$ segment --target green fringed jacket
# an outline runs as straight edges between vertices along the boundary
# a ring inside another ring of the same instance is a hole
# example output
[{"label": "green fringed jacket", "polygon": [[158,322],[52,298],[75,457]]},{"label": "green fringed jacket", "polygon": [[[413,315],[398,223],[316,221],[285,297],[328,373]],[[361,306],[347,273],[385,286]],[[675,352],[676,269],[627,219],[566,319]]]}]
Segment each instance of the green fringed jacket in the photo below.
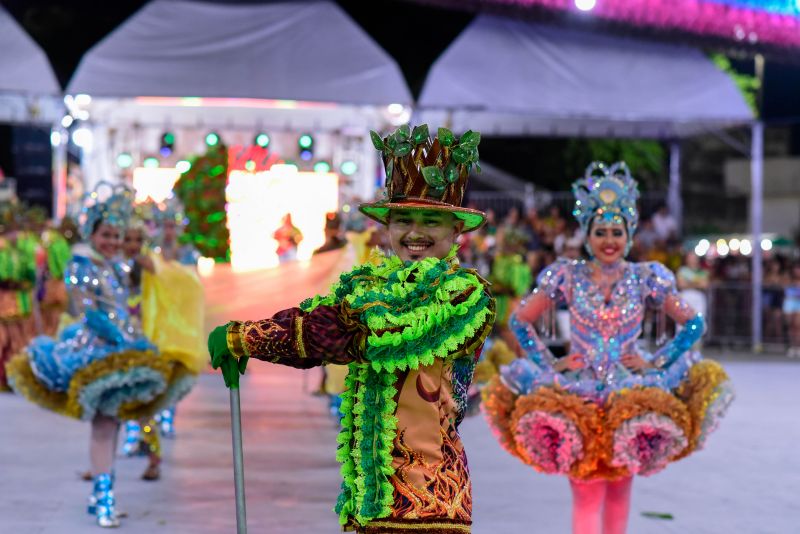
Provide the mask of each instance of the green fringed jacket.
[{"label": "green fringed jacket", "polygon": [[346,390],[342,395],[343,428],[338,438],[337,458],[342,465],[342,490],[335,508],[345,528],[366,532],[469,533],[471,522],[471,488],[465,454],[457,429],[466,408],[468,390],[479,351],[494,322],[494,302],[483,279],[473,271],[460,268],[454,252],[444,259],[431,258],[406,265],[397,258],[382,258],[380,265],[364,264],[343,275],[327,296],[318,296],[262,321],[230,322],[227,342],[232,353],[305,369],[327,363],[349,364]]}]

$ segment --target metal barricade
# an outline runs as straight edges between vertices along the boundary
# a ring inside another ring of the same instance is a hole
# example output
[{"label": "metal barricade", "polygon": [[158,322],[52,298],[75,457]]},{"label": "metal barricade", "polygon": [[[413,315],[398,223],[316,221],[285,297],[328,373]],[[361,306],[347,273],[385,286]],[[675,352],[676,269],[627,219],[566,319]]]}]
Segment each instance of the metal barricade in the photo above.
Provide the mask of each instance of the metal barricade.
[{"label": "metal barricade", "polygon": [[[739,346],[749,348],[752,344],[752,285],[748,282],[714,282],[706,292],[708,298],[706,318],[707,322],[707,331],[704,343],[721,346]],[[782,287],[764,286],[762,291],[763,313],[763,348],[768,351],[783,350],[787,342],[786,324],[780,305],[782,298]]]}]

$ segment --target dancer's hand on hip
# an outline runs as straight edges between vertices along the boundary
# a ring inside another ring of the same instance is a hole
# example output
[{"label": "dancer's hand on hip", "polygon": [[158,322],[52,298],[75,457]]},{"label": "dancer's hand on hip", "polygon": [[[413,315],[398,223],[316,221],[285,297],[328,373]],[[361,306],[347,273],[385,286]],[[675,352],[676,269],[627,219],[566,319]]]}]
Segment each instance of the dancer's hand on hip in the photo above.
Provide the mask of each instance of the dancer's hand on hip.
[{"label": "dancer's hand on hip", "polygon": [[620,361],[624,366],[630,370],[637,371],[641,371],[652,367],[651,363],[646,360],[639,354],[630,353],[622,356]]},{"label": "dancer's hand on hip", "polygon": [[584,356],[578,353],[574,353],[559,359],[555,362],[554,369],[558,372],[563,372],[568,370],[573,371],[583,369],[586,365]]},{"label": "dancer's hand on hip", "polygon": [[233,389],[239,389],[239,375],[245,373],[247,363],[249,358],[244,356],[237,360],[231,352],[227,343],[227,332],[228,324],[216,327],[209,336],[208,341],[208,348],[211,360],[211,364],[214,369],[221,368],[226,387]]}]

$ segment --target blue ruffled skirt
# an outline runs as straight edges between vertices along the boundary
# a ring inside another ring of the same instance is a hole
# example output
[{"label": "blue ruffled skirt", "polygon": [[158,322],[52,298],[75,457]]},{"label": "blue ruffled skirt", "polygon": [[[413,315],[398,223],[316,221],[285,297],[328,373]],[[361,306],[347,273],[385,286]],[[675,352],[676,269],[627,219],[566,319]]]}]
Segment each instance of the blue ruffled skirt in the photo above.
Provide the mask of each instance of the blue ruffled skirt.
[{"label": "blue ruffled skirt", "polygon": [[40,336],[32,340],[24,353],[17,356],[7,365],[10,386],[18,393],[42,407],[67,416],[89,421],[98,414],[125,419],[137,419],[151,416],[164,407],[173,405],[190,391],[196,376],[168,354],[161,353],[143,336],[130,333],[113,341],[100,336],[83,321],[66,327],[57,338]]}]

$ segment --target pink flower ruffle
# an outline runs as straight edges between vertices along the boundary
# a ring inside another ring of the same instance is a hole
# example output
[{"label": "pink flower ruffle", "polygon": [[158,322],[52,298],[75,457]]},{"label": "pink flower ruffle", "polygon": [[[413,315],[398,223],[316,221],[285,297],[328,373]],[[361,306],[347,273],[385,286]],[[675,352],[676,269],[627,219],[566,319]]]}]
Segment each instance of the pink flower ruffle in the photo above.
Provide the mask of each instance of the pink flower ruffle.
[{"label": "pink flower ruffle", "polygon": [[583,457],[583,440],[574,423],[562,415],[540,411],[533,411],[521,417],[514,430],[514,438],[519,452],[526,460],[540,471],[550,474],[564,474],[568,473],[573,464]]},{"label": "pink flower ruffle", "polygon": [[649,412],[624,422],[614,433],[612,465],[619,467],[626,467],[631,473],[646,476],[657,473],[665,467],[671,459],[685,449],[688,442],[686,434],[668,417],[653,412]]}]

